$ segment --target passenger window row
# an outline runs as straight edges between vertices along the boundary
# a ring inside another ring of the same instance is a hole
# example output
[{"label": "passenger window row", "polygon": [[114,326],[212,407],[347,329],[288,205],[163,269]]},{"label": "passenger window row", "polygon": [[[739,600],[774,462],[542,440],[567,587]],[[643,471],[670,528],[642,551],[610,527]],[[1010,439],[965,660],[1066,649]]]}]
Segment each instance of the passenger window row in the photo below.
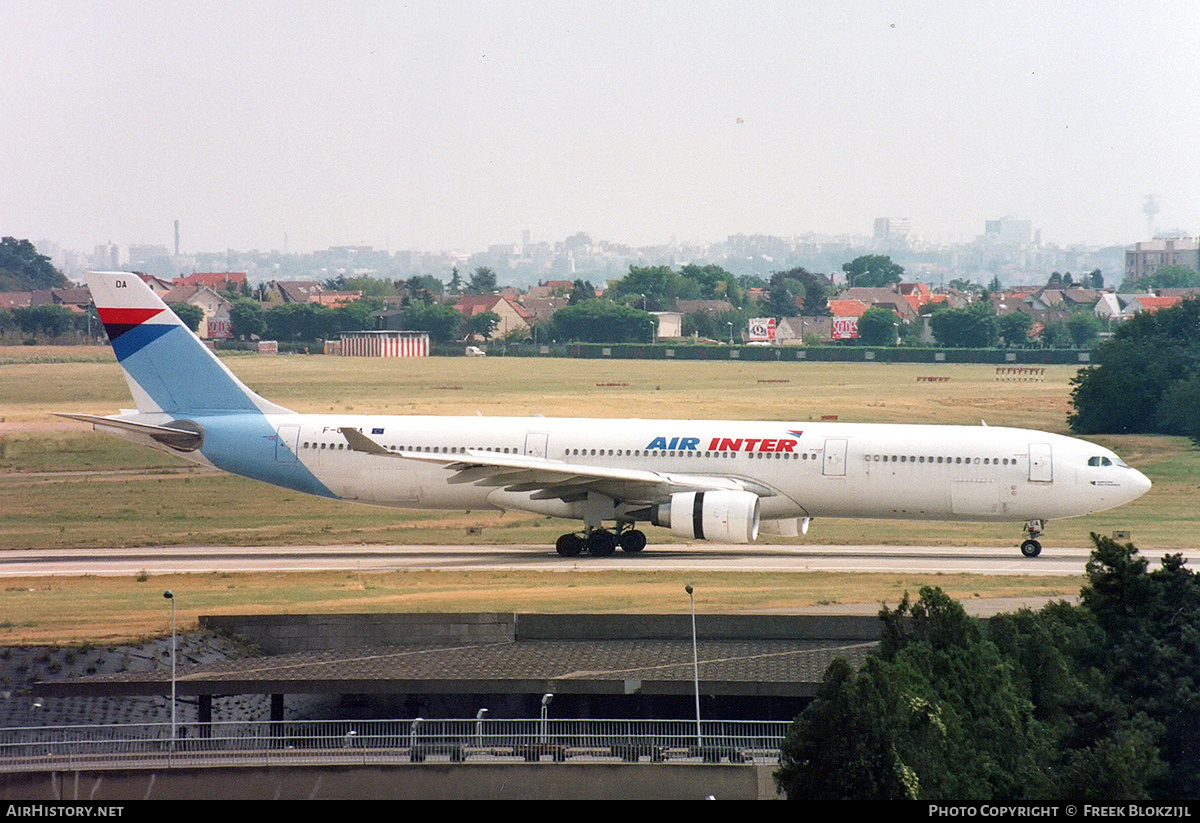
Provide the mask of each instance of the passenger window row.
[{"label": "passenger window row", "polygon": [[944,457],[901,455],[877,455],[865,455],[865,462],[886,462],[942,464],[969,465],[1017,465],[1016,458]]}]

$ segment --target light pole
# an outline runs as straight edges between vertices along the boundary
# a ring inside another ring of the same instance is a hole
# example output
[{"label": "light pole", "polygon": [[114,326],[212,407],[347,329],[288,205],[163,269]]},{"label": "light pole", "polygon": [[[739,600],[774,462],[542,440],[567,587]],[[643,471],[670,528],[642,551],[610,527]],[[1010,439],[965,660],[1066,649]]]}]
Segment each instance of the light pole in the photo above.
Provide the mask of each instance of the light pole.
[{"label": "light pole", "polygon": [[728,329],[729,335],[729,345],[733,346],[733,337],[732,332],[733,322],[727,322]]},{"label": "light pole", "polygon": [[543,745],[548,742],[548,707],[554,696],[552,693],[545,693],[541,700],[541,710],[540,714],[541,726],[541,736]]},{"label": "light pole", "polygon": [[487,708],[480,708],[477,713],[476,718],[476,743],[477,747],[482,748],[483,744],[483,737],[482,733],[483,729],[483,722],[489,711]]},{"label": "light pole", "polygon": [[176,737],[176,649],[177,645],[176,638],[176,609],[173,591],[168,590],[163,593],[163,597],[170,601],[172,618],[171,672],[171,728],[170,745],[171,751],[175,751]]},{"label": "light pole", "polygon": [[685,590],[688,594],[691,604],[691,616],[694,671],[694,682],[696,717],[696,732],[698,749],[702,747],[700,704],[698,677],[698,656],[694,596],[694,589],[690,584],[685,586]]}]

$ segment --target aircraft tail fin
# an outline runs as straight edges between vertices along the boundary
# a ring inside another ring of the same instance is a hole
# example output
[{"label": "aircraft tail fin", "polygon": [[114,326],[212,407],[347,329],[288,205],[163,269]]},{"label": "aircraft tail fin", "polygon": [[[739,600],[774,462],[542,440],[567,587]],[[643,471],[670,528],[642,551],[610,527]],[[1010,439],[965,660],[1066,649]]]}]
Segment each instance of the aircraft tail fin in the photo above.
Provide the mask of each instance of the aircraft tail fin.
[{"label": "aircraft tail fin", "polygon": [[290,413],[288,409],[266,401],[243,384],[166,305],[137,274],[123,272],[88,272],[86,279],[99,315],[140,413],[187,414],[233,412]]}]

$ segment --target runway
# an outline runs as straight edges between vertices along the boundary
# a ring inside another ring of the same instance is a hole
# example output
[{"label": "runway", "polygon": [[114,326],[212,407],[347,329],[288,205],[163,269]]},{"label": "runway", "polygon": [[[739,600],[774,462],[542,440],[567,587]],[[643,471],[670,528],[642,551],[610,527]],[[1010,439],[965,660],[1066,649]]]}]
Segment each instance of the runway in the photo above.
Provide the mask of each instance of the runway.
[{"label": "runway", "polygon": [[728,545],[704,543],[652,545],[638,555],[620,553],[607,558],[562,558],[545,545],[401,545],[263,546],[242,547],[208,546],[22,550],[0,551],[0,577],[67,575],[116,575],[230,572],[360,571],[367,572],[438,570],[522,570],[548,572],[626,570],[652,571],[687,570],[742,572],[847,572],[1062,576],[1083,576],[1090,548],[1047,546],[1039,558],[1025,559],[1016,546],[986,547],[851,545]]}]

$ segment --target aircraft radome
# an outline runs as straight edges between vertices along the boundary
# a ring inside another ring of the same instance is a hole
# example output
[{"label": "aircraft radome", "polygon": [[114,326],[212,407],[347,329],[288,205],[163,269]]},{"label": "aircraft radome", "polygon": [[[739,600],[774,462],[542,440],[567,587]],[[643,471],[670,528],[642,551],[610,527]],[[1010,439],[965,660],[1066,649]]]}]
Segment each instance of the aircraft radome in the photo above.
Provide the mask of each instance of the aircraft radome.
[{"label": "aircraft radome", "polygon": [[1039,536],[1047,520],[1088,515],[1133,501],[1150,489],[1150,480],[1106,449],[1081,440],[1038,431],[984,426],[758,422],[706,420],[626,420],[298,414],[259,397],[234,376],[134,273],[88,273],[89,288],[138,408],[110,416],[67,414],[101,430],[235,474],[324,497],[399,508],[471,510],[518,510],[582,522],[556,540],[557,553],[566,557],[642,551],[648,538],[637,524],[650,523],[684,537],[728,543],[751,543],[759,533],[790,536],[806,533],[811,518],[830,517],[1024,523],[1023,555],[1040,554]]}]

